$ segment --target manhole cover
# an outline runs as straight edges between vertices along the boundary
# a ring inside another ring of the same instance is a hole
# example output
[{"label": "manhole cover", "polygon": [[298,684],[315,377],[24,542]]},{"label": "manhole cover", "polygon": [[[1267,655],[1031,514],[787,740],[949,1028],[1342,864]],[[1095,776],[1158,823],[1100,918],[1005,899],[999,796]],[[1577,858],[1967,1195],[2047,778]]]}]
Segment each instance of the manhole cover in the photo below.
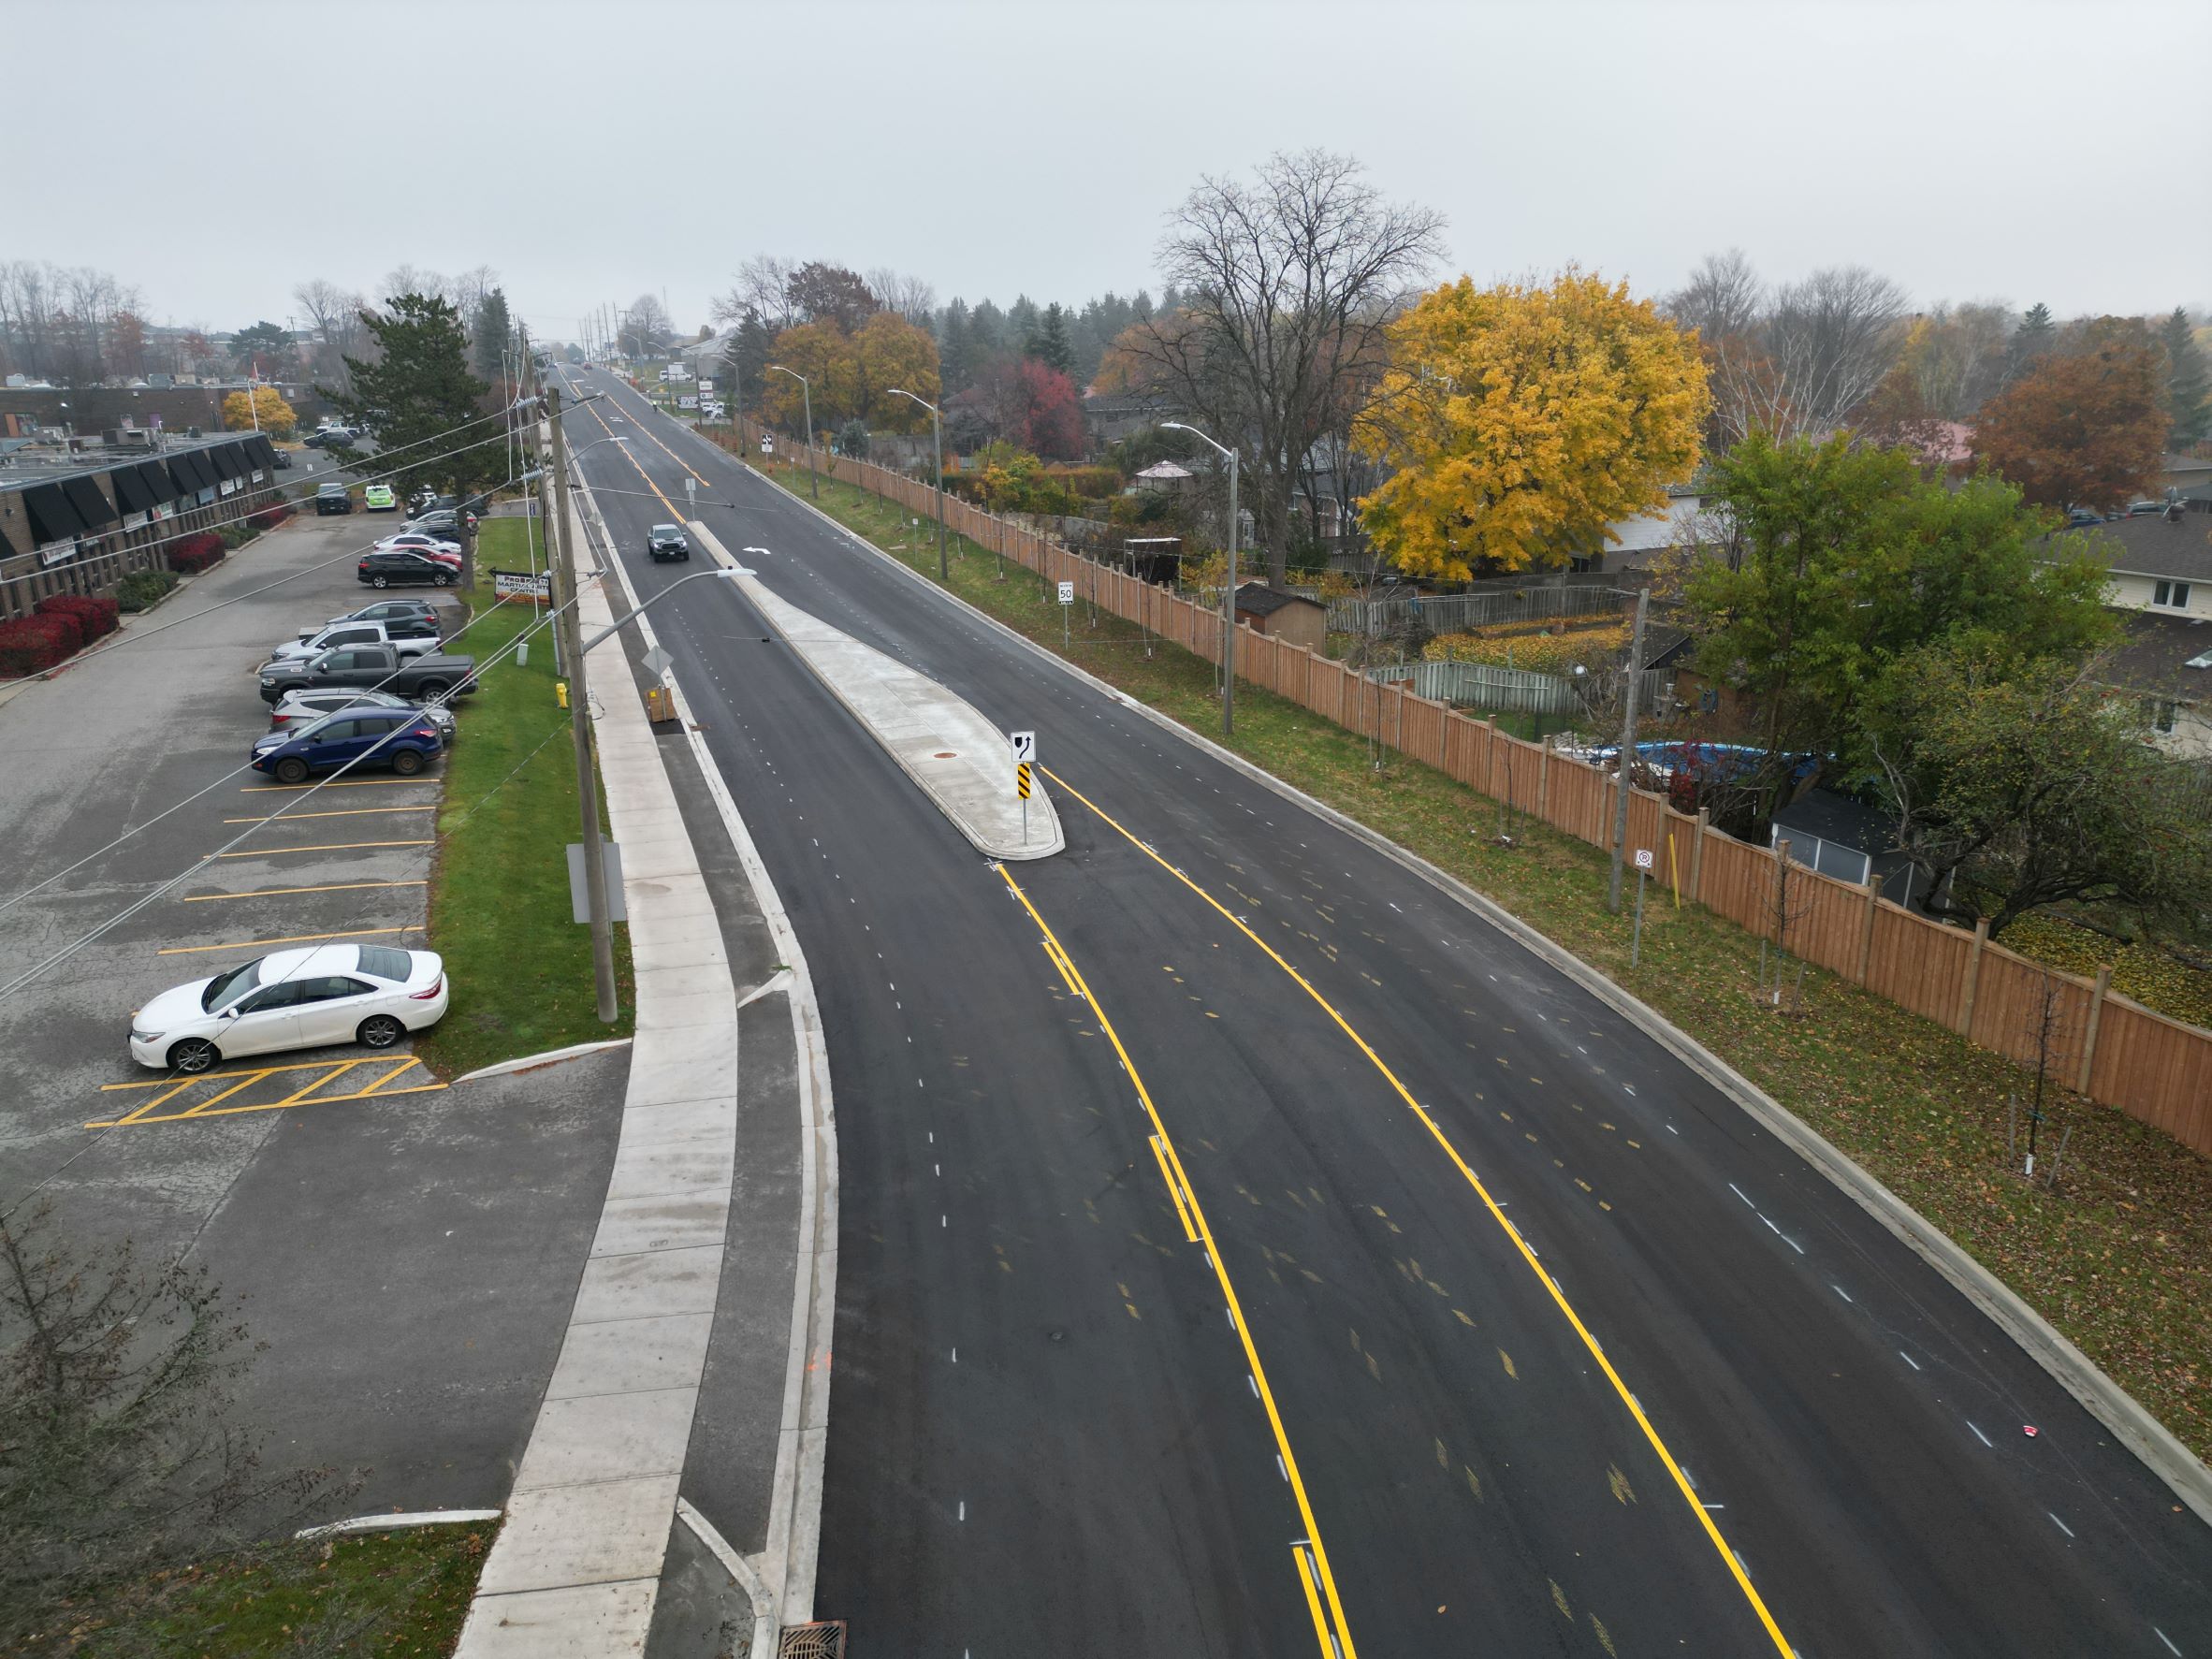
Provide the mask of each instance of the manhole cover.
[{"label": "manhole cover", "polygon": [[781,1633],[779,1651],[780,1659],[842,1659],[846,1652],[847,1623],[843,1621],[831,1621],[787,1627]]}]

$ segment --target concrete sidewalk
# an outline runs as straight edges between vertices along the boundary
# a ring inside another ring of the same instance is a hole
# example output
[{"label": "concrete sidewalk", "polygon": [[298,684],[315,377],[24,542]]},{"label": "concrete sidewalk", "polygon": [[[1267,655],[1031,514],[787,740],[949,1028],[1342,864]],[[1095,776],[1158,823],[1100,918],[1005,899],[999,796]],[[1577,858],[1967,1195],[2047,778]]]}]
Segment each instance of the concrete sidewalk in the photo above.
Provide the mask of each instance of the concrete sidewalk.
[{"label": "concrete sidewalk", "polygon": [[[457,1653],[466,1659],[639,1654],[647,1640],[705,1367],[727,1237],[737,1122],[737,999],[711,899],[645,716],[618,658],[610,654],[594,698],[600,763],[613,838],[620,845],[637,993],[637,1023],[614,1170],[553,1375],[516,1479],[505,1525],[488,1561]],[[588,586],[579,609],[587,633],[613,619],[603,587]]]},{"label": "concrete sidewalk", "polygon": [[[951,690],[780,599],[757,579],[743,575],[738,584],[762,615],[964,836],[987,857],[1003,861],[1039,860],[1065,850],[1064,834],[1040,772],[1033,773],[1031,795],[1026,804],[1018,797],[1009,737]],[[735,568],[737,563],[702,523],[689,523],[689,532],[722,566]]]}]

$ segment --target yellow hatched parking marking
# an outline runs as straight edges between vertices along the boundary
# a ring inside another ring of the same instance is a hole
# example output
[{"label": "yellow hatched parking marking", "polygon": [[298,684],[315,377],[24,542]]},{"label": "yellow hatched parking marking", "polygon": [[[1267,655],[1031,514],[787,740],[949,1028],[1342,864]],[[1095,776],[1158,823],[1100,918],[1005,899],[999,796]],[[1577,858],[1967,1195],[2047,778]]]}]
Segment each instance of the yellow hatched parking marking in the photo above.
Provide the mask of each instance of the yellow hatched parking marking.
[{"label": "yellow hatched parking marking", "polygon": [[222,822],[227,824],[262,823],[351,816],[434,811],[438,809],[435,804],[395,804],[358,808],[329,809],[317,811],[294,813],[283,812],[260,816],[225,818]]},{"label": "yellow hatched parking marking", "polygon": [[[419,1058],[407,1054],[362,1088],[340,1095],[317,1092],[357,1068],[384,1063],[393,1057],[383,1055],[217,1072],[181,1079],[163,1078],[102,1085],[102,1092],[148,1090],[158,1091],[143,1104],[119,1118],[88,1122],[85,1128],[136,1127],[284,1109],[298,1104],[318,1105],[444,1090],[448,1084],[435,1080],[394,1087],[386,1085],[420,1068]],[[303,1084],[280,1099],[234,1105],[221,1105],[259,1082],[305,1072],[314,1074]],[[178,1111],[165,1112],[161,1109],[195,1086],[213,1083],[229,1084],[212,1096]]]}]

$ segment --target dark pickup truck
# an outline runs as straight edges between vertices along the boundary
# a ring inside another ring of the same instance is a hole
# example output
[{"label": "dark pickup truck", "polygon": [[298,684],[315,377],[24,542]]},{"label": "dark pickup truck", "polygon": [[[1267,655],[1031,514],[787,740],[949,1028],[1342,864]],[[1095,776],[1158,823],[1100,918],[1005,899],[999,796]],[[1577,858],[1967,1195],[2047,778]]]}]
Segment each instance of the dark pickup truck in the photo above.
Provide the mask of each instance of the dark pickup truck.
[{"label": "dark pickup truck", "polygon": [[461,695],[475,689],[474,658],[468,655],[434,653],[401,660],[389,645],[353,645],[327,650],[305,662],[269,662],[258,671],[260,698],[272,706],[292,691],[314,688],[341,687],[382,690],[402,697],[424,700]]}]

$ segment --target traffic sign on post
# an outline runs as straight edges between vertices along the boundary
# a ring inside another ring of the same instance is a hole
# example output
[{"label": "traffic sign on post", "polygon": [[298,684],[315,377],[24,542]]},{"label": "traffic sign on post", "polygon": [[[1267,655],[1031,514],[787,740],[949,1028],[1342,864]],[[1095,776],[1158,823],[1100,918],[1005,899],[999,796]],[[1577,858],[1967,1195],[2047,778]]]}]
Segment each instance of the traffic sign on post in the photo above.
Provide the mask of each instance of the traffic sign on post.
[{"label": "traffic sign on post", "polygon": [[1016,765],[1018,797],[1026,803],[1030,797],[1032,791],[1032,766],[1026,762]]},{"label": "traffic sign on post", "polygon": [[1014,760],[1019,765],[1036,761],[1036,734],[1032,731],[1018,731],[1009,734]]},{"label": "traffic sign on post", "polygon": [[1650,849],[1636,849],[1634,855],[1635,867],[1640,871],[1652,871],[1654,867],[1654,851]]},{"label": "traffic sign on post", "polygon": [[1063,580],[1057,583],[1057,593],[1058,603],[1063,605],[1071,605],[1075,599],[1075,584],[1070,580]]}]

